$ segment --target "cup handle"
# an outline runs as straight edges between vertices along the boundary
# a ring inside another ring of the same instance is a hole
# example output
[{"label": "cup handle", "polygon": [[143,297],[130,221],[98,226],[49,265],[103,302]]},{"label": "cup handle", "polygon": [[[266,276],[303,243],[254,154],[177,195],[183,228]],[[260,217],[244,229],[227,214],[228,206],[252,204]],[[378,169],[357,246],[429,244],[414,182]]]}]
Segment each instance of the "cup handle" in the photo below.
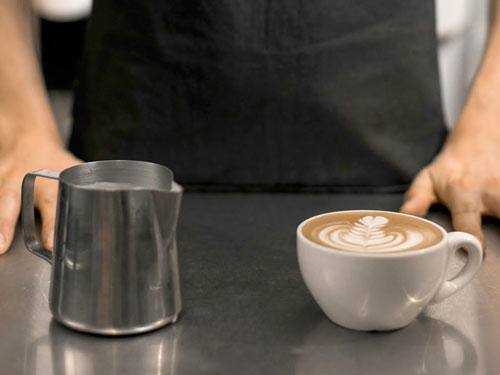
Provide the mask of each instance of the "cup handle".
[{"label": "cup handle", "polygon": [[447,234],[448,250],[449,251],[447,265],[447,269],[450,263],[450,260],[455,254],[458,249],[463,248],[467,251],[467,262],[460,272],[455,277],[450,280],[444,280],[431,302],[432,303],[437,303],[447,298],[461,289],[471,281],[479,269],[481,265],[483,257],[483,250],[480,241],[473,235],[463,232],[451,232]]},{"label": "cup handle", "polygon": [[24,241],[27,249],[35,255],[51,263],[52,257],[52,252],[44,248],[40,242],[36,227],[34,211],[34,189],[36,177],[42,177],[57,180],[59,180],[59,172],[56,172],[42,169],[26,174],[22,183],[22,225]]}]

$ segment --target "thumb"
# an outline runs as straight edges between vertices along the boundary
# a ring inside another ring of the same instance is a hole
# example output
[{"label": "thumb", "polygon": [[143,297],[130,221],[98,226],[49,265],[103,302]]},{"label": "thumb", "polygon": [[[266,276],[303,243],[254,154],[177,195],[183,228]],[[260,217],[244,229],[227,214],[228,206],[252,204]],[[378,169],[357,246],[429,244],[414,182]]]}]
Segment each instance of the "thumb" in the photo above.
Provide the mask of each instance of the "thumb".
[{"label": "thumb", "polygon": [[405,200],[400,209],[400,212],[419,216],[424,216],[427,212],[430,206],[438,200],[434,192],[433,185],[430,173],[429,168],[425,168],[417,175],[405,195]]}]

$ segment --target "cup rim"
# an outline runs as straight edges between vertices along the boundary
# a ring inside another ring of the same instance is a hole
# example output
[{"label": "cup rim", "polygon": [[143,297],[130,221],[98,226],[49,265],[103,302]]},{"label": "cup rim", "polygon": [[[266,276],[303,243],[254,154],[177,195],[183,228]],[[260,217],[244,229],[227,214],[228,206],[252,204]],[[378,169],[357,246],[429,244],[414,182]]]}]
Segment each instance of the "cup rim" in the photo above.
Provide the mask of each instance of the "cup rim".
[{"label": "cup rim", "polygon": [[[397,258],[424,255],[437,250],[442,247],[446,240],[448,232],[441,226],[427,219],[413,215],[393,211],[381,210],[360,209],[358,210],[351,210],[331,211],[316,215],[302,221],[298,226],[296,231],[298,239],[313,248],[331,254],[350,257],[371,258]],[[302,228],[309,222],[318,218],[332,214],[353,213],[362,213],[364,212],[377,212],[386,213],[404,216],[423,221],[432,225],[442,233],[442,237],[439,242],[426,248],[401,251],[383,252],[378,253],[368,252],[358,252],[331,248],[324,245],[321,245],[307,238],[302,232]]]}]

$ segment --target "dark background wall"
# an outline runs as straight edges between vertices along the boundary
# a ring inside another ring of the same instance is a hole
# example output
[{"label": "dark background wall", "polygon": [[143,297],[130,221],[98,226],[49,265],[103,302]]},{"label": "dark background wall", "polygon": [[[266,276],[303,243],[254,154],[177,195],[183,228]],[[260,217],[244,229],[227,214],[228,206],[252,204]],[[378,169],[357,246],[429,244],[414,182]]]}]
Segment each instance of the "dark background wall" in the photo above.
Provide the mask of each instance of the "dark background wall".
[{"label": "dark background wall", "polygon": [[83,20],[72,22],[54,22],[48,21],[41,19],[41,47],[42,67],[48,89],[71,89],[79,68],[79,64],[83,50],[84,38],[87,20]]}]

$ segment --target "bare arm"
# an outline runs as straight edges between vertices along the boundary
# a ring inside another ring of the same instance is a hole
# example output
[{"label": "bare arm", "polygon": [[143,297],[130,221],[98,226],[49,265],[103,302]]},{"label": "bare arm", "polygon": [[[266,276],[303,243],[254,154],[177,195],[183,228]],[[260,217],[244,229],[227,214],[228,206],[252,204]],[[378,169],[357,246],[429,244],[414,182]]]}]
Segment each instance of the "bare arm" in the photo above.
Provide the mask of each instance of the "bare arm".
[{"label": "bare arm", "polygon": [[460,142],[463,137],[477,137],[487,133],[489,137],[494,137],[498,145],[500,145],[500,128],[497,124],[500,120],[500,1],[497,1],[493,9],[495,10],[492,20],[488,45],[480,68],[477,74],[462,114],[453,131],[446,145],[452,145],[456,142]]},{"label": "bare arm", "polygon": [[[35,51],[29,1],[25,0],[0,0],[0,184],[0,253],[5,252],[11,244],[20,210],[20,192],[22,177],[29,171],[44,168],[60,170],[79,161],[65,150],[57,129],[50,107]],[[42,233],[43,242],[48,247],[52,247],[52,237],[56,189],[54,184],[43,182],[36,189],[37,208],[41,211],[43,224]]]},{"label": "bare arm", "polygon": [[0,50],[0,146],[4,149],[15,142],[15,138],[30,133],[37,133],[46,137],[51,137],[56,141],[60,141],[54,119],[51,112],[35,52],[30,8],[26,0],[1,0],[0,5]]},{"label": "bare arm", "polygon": [[495,1],[493,8],[495,16],[492,21],[488,46],[461,115],[442,150],[435,160],[418,175],[408,191],[402,211],[415,214],[424,215],[432,203],[439,202],[444,203],[451,211],[454,227],[458,230],[464,230],[482,238],[481,225],[481,215],[500,216],[500,11],[500,1]]}]

